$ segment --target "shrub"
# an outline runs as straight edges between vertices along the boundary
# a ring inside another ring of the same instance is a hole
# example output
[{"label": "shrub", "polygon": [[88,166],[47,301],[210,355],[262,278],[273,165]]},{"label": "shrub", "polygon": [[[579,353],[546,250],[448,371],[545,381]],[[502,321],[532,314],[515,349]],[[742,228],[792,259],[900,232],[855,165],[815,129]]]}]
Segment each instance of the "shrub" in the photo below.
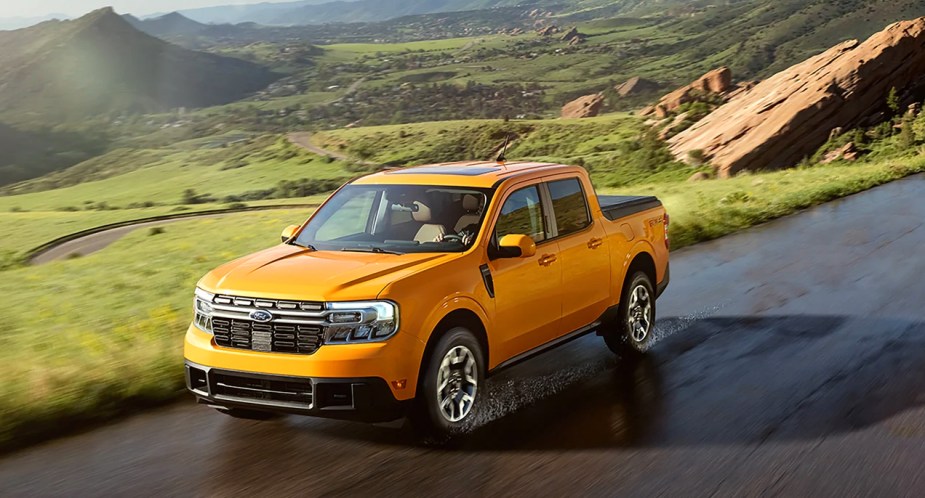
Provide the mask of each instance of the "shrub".
[{"label": "shrub", "polygon": [[237,169],[245,167],[249,165],[247,161],[243,159],[238,159],[225,164],[220,169],[223,171]]},{"label": "shrub", "polygon": [[162,227],[151,227],[148,233],[149,236],[154,236],[159,235],[165,233],[165,229]]},{"label": "shrub", "polygon": [[704,164],[708,161],[705,152],[701,149],[695,149],[688,152],[687,157],[689,161],[692,165],[699,166]]},{"label": "shrub", "polygon": [[913,128],[914,119],[907,115],[902,120],[900,133],[898,137],[898,143],[901,149],[905,150],[913,147],[916,141],[916,137]]},{"label": "shrub", "polygon": [[215,202],[216,199],[209,194],[199,194],[193,189],[186,189],[183,193],[182,200],[182,204],[202,204],[211,202]]}]

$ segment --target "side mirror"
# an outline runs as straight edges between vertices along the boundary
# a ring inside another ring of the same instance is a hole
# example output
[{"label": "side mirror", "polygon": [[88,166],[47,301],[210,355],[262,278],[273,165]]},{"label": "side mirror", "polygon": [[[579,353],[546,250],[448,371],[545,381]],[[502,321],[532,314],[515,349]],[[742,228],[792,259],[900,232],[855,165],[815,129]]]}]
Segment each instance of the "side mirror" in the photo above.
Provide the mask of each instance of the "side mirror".
[{"label": "side mirror", "polygon": [[530,236],[519,234],[509,234],[501,238],[499,242],[499,256],[503,258],[527,258],[536,255],[536,245],[534,240]]},{"label": "side mirror", "polygon": [[293,237],[300,227],[299,225],[290,225],[283,230],[281,235],[281,239],[284,243],[289,240]]}]

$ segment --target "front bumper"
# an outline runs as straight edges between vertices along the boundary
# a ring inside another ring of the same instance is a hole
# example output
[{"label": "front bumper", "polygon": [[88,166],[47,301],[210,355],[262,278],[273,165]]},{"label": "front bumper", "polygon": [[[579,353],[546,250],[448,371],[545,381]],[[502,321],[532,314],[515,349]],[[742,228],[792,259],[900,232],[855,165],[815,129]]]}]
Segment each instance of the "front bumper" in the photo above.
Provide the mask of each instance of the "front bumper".
[{"label": "front bumper", "polygon": [[387,382],[380,378],[336,378],[332,379],[271,375],[212,368],[187,361],[185,367],[187,389],[194,394],[199,402],[218,408],[237,408],[278,413],[290,413],[340,419],[370,422],[383,422],[398,419],[405,414],[406,402],[399,401],[392,394]]},{"label": "front bumper", "polygon": [[400,401],[412,399],[415,395],[419,372],[425,344],[410,334],[400,332],[388,340],[383,342],[342,345],[324,345],[312,354],[268,353],[242,349],[220,347],[214,343],[212,335],[202,331],[191,324],[186,335],[184,349],[185,360],[189,363],[219,370],[234,372],[249,372],[253,374],[304,379],[381,379],[393,398]]}]

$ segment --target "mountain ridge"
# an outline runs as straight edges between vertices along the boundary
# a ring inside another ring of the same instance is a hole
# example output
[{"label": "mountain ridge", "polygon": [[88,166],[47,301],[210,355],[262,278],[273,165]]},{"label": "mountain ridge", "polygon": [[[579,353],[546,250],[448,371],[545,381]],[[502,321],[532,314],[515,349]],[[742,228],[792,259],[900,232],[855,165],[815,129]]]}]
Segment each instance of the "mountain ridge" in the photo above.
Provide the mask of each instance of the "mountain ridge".
[{"label": "mountain ridge", "polygon": [[0,115],[16,112],[68,120],[116,112],[152,112],[181,107],[200,107],[231,102],[263,88],[279,76],[256,64],[238,59],[188,50],[141,32],[110,8],[103,8],[72,21],[51,21],[21,30],[0,33],[0,43],[11,47],[6,56],[0,55]]}]

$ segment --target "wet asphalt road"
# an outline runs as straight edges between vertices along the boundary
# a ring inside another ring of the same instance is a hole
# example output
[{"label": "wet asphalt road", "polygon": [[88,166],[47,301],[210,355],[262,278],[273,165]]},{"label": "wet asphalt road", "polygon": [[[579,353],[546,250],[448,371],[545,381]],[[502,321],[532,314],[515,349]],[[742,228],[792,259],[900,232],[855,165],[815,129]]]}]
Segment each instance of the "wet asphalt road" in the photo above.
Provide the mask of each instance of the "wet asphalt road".
[{"label": "wet asphalt road", "polygon": [[727,238],[673,253],[671,285],[658,304],[660,341],[647,359],[636,362],[614,360],[597,337],[589,336],[503,373],[490,380],[490,409],[481,427],[453,447],[419,446],[407,429],[292,417],[266,423],[233,420],[189,401],[7,456],[0,463],[0,496],[171,495],[241,496],[338,495],[636,495],[727,496],[760,495],[809,496],[923,495],[925,486],[925,176],[904,180]]}]

